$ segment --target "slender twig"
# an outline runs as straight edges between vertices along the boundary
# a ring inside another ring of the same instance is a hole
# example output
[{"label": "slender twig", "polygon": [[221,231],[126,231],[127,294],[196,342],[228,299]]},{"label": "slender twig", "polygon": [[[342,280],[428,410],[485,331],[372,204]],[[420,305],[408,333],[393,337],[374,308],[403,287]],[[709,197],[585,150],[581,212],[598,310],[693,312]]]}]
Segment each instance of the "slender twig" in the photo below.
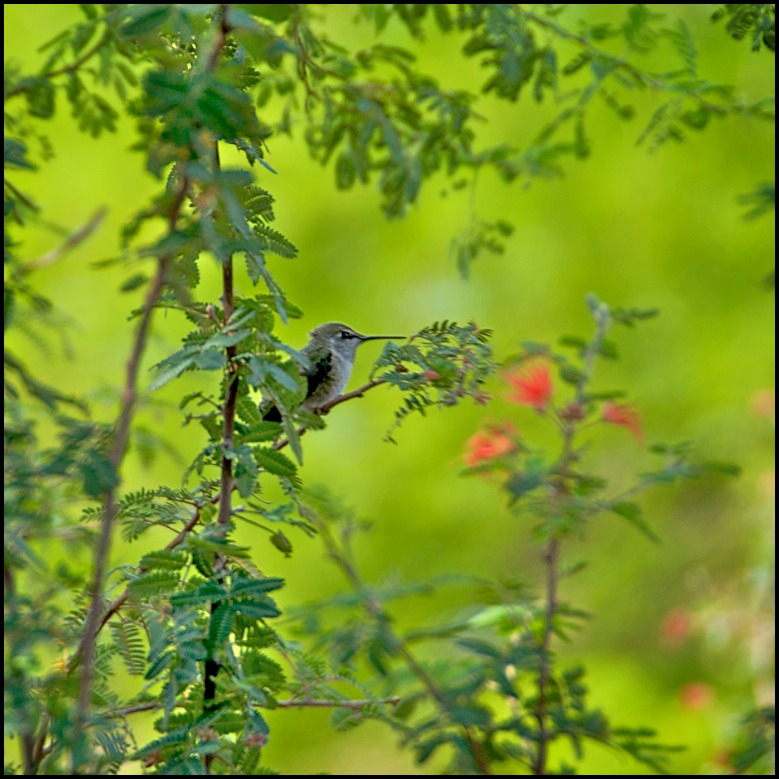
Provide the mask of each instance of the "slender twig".
[{"label": "slender twig", "polygon": [[25,273],[55,264],[68,252],[85,240],[100,226],[108,211],[106,207],[101,207],[96,212],[85,224],[79,227],[68,235],[62,244],[43,255],[22,265],[20,270]]},{"label": "slender twig", "polygon": [[[402,637],[392,630],[390,615],[375,598],[368,598],[364,604],[367,611],[375,618],[383,622],[392,642],[393,648],[403,659],[414,674],[422,683],[436,704],[443,717],[447,717],[449,704],[445,694],[411,651]],[[365,592],[367,588],[354,565],[339,548],[327,525],[320,521],[316,521],[328,555],[341,570],[356,591]],[[463,725],[460,730],[473,758],[477,771],[481,775],[491,775],[489,762],[483,747],[475,737],[470,726]]]},{"label": "slender twig", "polygon": [[[220,472],[219,505],[217,516],[217,525],[226,531],[232,516],[232,491],[234,484],[231,455],[234,447],[235,418],[239,384],[239,376],[235,363],[237,351],[235,345],[226,347],[227,382],[223,418],[222,441],[222,456]],[[221,667],[215,656],[216,647],[211,647],[209,655],[204,662],[203,674],[204,678],[203,701],[204,712],[211,709],[216,696],[216,678]],[[234,313],[233,255],[222,257],[222,279],[223,285],[222,298],[224,323],[228,324]],[[208,61],[208,67],[211,71],[216,67],[227,40],[230,29],[227,18],[229,4],[221,4],[218,15],[219,24],[216,39]],[[217,555],[213,566],[221,581],[226,560],[223,555]],[[220,163],[218,142],[214,144],[214,170],[218,171]],[[206,755],[203,764],[208,774],[215,755]],[[219,601],[213,601],[210,609],[212,616],[220,605]]]},{"label": "slender twig", "polygon": [[337,397],[320,408],[320,413],[326,413],[336,406],[353,399],[362,397],[368,391],[387,382],[385,379],[374,379],[355,390]]},{"label": "slender twig", "polygon": [[[543,553],[546,581],[545,604],[542,637],[539,645],[540,655],[538,678],[538,693],[534,713],[538,726],[538,736],[535,754],[531,762],[534,775],[546,775],[549,744],[552,739],[548,721],[547,690],[552,677],[550,652],[555,619],[559,606],[559,564],[562,538],[554,534],[547,543]],[[595,315],[597,325],[595,334],[584,354],[582,371],[575,389],[575,401],[581,405],[585,400],[585,386],[592,376],[595,361],[610,323],[608,310],[602,307]],[[578,429],[575,420],[566,420],[563,426],[563,447],[558,466],[555,470],[558,476],[555,495],[564,501],[570,494],[571,469],[575,459],[574,439]]]},{"label": "slender twig", "polygon": [[398,704],[400,700],[400,696],[390,696],[389,698],[378,700],[348,700],[348,699],[332,701],[311,699],[292,699],[275,702],[275,706],[279,708],[299,708],[314,707],[331,708],[338,707],[359,710],[366,707],[377,704],[391,705],[393,706]]},{"label": "slender twig", "polygon": [[284,644],[280,642],[275,648],[289,664],[301,685],[301,689],[294,695],[285,701],[277,702],[276,706],[289,708],[298,707],[342,707],[358,709],[374,704],[396,705],[401,699],[397,696],[391,696],[385,699],[375,700],[366,699],[362,700],[347,699],[329,700],[311,698],[311,692],[317,689],[320,685],[343,680],[337,677],[307,680],[291,657]]},{"label": "slender twig", "polygon": [[[109,33],[106,31],[98,40],[93,47],[87,50],[78,58],[69,64],[42,74],[36,78],[52,79],[61,75],[73,73],[89,60],[93,56],[100,51],[109,38]],[[22,82],[5,93],[5,101],[11,98],[24,93],[32,86],[28,83]]]},{"label": "slender twig", "polygon": [[[217,522],[221,527],[228,524],[231,518],[232,468],[232,461],[229,456],[234,445],[235,417],[239,380],[234,361],[237,351],[235,345],[226,347],[228,377],[223,417],[222,442],[223,449],[220,474],[219,506]],[[234,308],[233,285],[233,268],[232,257],[225,259],[223,266],[223,281],[224,289],[223,296],[225,323],[231,318]]]},{"label": "slender twig", "polygon": [[[217,518],[217,525],[226,529],[231,519],[233,478],[232,461],[230,457],[234,444],[234,438],[236,407],[239,383],[239,378],[234,361],[237,351],[235,345],[226,347],[227,369],[228,377],[223,418],[222,441],[222,456],[220,473],[219,506]],[[215,657],[209,655],[204,664],[204,681],[203,704],[204,710],[210,709],[216,696],[216,679],[220,666]],[[233,267],[232,255],[223,259],[223,299],[224,321],[229,322],[234,310]],[[218,555],[213,566],[220,576],[226,561],[224,556]],[[220,605],[217,600],[210,605],[212,615]],[[205,760],[207,772],[211,763],[210,756],[206,756]],[[218,166],[218,155],[215,162]]]},{"label": "slender twig", "polygon": [[[34,774],[33,768],[34,764],[35,744],[34,726],[31,726],[30,718],[20,729],[22,731],[21,738],[22,766],[24,776]],[[16,614],[16,588],[13,570],[9,565],[4,564],[4,590],[6,614],[6,620],[12,620]],[[23,686],[25,682],[21,671],[10,665],[11,670],[10,675],[16,685]],[[11,648],[12,654],[14,649],[12,643]]]},{"label": "slender twig", "polygon": [[33,758],[33,764],[36,768],[35,773],[37,773],[37,768],[40,764],[48,752],[51,751],[52,745],[46,746],[46,740],[48,733],[48,726],[50,722],[50,715],[47,713],[42,720],[35,743],[35,748]]},{"label": "slender twig", "polygon": [[[200,520],[203,506],[197,506],[196,510],[181,530],[164,548],[165,551],[172,551],[182,543],[191,531]],[[112,616],[116,614],[126,602],[129,596],[129,586],[108,606],[102,616],[98,626],[98,633],[104,628]],[[71,669],[75,666],[83,651],[83,645],[79,645],[68,663],[68,668]],[[139,566],[137,570],[139,574],[148,570],[143,566]],[[215,503],[217,498],[213,498],[210,502]]]},{"label": "slender twig", "polygon": [[[374,379],[353,391],[339,396],[334,399],[320,408],[317,413],[322,415],[328,412],[336,406],[356,398],[361,398],[368,391],[376,387],[388,382],[383,379]],[[285,438],[276,442],[272,448],[278,450],[282,449],[289,445],[289,440]],[[308,428],[302,427],[297,430],[298,437],[304,435]]]},{"label": "slender twig", "polygon": [[159,701],[149,701],[149,702],[138,704],[128,706],[106,712],[104,716],[108,718],[115,718],[124,717],[136,713],[151,711],[161,708],[164,705]]},{"label": "slender twig", "polygon": [[215,41],[207,63],[207,69],[212,72],[216,67],[226,44],[228,35],[231,29],[227,19],[227,14],[230,4],[221,4],[217,15],[219,23],[217,30],[217,36]]},{"label": "slender twig", "polygon": [[[107,490],[105,495],[103,522],[96,552],[90,605],[81,646],[82,656],[82,671],[79,689],[76,732],[77,740],[83,734],[89,709],[96,641],[100,624],[102,608],[102,591],[110,550],[114,521],[118,512],[117,489],[116,485]],[[109,460],[114,471],[118,475],[127,447],[131,422],[137,397],[137,382],[141,359],[147,342],[153,311],[162,293],[166,279],[170,257],[166,256],[159,259],[156,273],[149,288],[140,321],[127,365],[121,408],[114,434],[113,445],[109,454]],[[180,175],[179,186],[168,216],[168,232],[174,232],[188,188],[188,179],[183,171]],[[73,765],[74,772],[79,766]]]},{"label": "slender twig", "polygon": [[[369,706],[378,704],[394,706],[400,702],[400,696],[391,696],[387,698],[374,700],[370,699],[357,700],[349,699],[328,701],[308,698],[300,699],[293,698],[275,702],[275,708],[347,708],[359,710]],[[109,718],[123,717],[131,714],[157,710],[162,704],[158,701],[150,701],[113,710],[104,715]]]},{"label": "slender twig", "polygon": [[[628,74],[642,86],[649,87],[659,92],[666,91],[680,92],[678,85],[671,85],[640,69],[624,58],[610,54],[594,45],[590,40],[583,36],[565,29],[550,19],[522,8],[521,12],[525,17],[553,33],[564,40],[572,41],[585,49],[594,57],[607,61],[617,71],[622,71]],[[700,90],[691,87],[683,92],[689,97],[693,99],[707,110],[720,115],[727,114],[728,108],[712,103],[704,97]]]},{"label": "slender twig", "polygon": [[36,204],[32,201],[19,190],[8,178],[4,177],[4,187],[8,189],[13,196],[32,211],[36,212],[39,210]]},{"label": "slender twig", "polygon": [[322,75],[327,75],[342,81],[343,76],[328,68],[310,57],[301,33],[301,14],[302,6],[294,6],[295,12],[290,19],[290,29],[296,46],[297,62],[297,71],[306,93],[305,106],[306,113],[310,116],[313,102],[322,98],[312,85],[308,75],[309,68]]},{"label": "slender twig", "polygon": [[547,689],[551,678],[550,649],[554,620],[558,606],[558,588],[559,578],[558,565],[561,541],[559,537],[554,537],[549,542],[544,553],[544,560],[546,568],[546,605],[544,616],[543,632],[540,645],[541,655],[538,679],[538,695],[534,714],[538,724],[538,740],[532,768],[535,775],[545,775],[549,744],[551,739],[547,721]]}]

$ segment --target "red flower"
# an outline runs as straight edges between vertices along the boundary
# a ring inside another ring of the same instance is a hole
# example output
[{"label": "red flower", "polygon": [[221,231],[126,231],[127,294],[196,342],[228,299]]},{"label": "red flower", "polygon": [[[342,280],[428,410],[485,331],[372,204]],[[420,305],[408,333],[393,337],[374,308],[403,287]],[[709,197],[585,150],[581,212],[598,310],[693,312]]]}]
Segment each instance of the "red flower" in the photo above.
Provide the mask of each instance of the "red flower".
[{"label": "red flower", "polygon": [[693,614],[688,610],[680,607],[676,607],[667,612],[662,621],[660,631],[660,636],[662,643],[671,646],[678,646],[685,642],[690,636],[693,628]]},{"label": "red flower", "polygon": [[680,692],[680,697],[683,707],[689,710],[698,711],[709,708],[714,703],[714,691],[711,686],[703,682],[691,682],[684,686]]},{"label": "red flower", "polygon": [[775,415],[775,394],[773,389],[761,389],[753,394],[752,399],[752,407],[754,412],[760,417],[770,418]]},{"label": "red flower", "polygon": [[517,371],[506,376],[506,380],[516,389],[508,398],[517,403],[531,406],[538,411],[543,411],[551,398],[553,391],[553,386],[549,367],[545,362],[535,361]]},{"label": "red flower", "polygon": [[602,411],[602,417],[603,421],[625,427],[631,432],[639,443],[643,443],[643,433],[640,415],[633,407],[627,404],[618,404],[608,400],[604,405]]},{"label": "red flower", "polygon": [[474,467],[482,463],[488,462],[516,450],[516,445],[513,438],[514,432],[513,428],[507,423],[500,426],[491,426],[487,431],[477,433],[468,440],[465,458],[469,467]]}]

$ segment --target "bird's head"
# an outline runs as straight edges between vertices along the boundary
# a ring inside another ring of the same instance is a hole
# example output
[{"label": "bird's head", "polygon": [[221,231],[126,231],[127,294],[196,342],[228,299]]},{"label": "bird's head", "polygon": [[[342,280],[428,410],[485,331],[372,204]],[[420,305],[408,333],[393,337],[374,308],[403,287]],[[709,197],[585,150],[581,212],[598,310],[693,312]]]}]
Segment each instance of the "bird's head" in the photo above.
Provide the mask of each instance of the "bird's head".
[{"label": "bird's head", "polygon": [[401,339],[403,336],[370,336],[362,334],[345,324],[338,322],[331,322],[319,326],[310,332],[311,345],[319,347],[323,346],[347,358],[353,358],[358,346],[365,341],[374,340]]}]

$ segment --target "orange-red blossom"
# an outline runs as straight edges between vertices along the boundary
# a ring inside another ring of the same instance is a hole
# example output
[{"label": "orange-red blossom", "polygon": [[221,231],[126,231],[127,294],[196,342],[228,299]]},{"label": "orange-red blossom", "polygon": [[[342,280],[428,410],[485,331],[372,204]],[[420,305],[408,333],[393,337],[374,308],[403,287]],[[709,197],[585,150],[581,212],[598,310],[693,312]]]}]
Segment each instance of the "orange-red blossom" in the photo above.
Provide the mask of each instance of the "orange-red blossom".
[{"label": "orange-red blossom", "polygon": [[621,404],[610,401],[603,404],[602,417],[603,421],[625,427],[631,432],[639,443],[643,443],[643,432],[640,414],[633,406],[626,404]]},{"label": "orange-red blossom", "polygon": [[504,423],[500,425],[492,425],[482,432],[477,433],[468,440],[465,458],[468,466],[473,467],[499,458],[516,450],[517,446],[515,440],[516,433],[510,424]]},{"label": "orange-red blossom", "polygon": [[544,411],[550,400],[554,391],[549,365],[541,360],[534,360],[518,370],[507,374],[505,379],[515,390],[509,396],[509,400],[525,405],[529,405],[538,411]]}]

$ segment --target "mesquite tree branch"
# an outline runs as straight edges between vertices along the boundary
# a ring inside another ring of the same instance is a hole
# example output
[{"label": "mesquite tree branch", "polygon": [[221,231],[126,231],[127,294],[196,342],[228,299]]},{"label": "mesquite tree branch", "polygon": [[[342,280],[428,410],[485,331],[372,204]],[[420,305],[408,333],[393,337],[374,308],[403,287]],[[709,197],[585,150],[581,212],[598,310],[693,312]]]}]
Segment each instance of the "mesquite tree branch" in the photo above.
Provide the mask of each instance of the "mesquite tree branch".
[{"label": "mesquite tree branch", "polygon": [[[80,649],[82,657],[82,671],[79,689],[76,733],[78,738],[83,734],[89,707],[96,641],[100,626],[102,607],[102,592],[110,551],[114,521],[118,512],[117,484],[106,491],[104,502],[104,514],[95,559],[90,605]],[[141,359],[147,343],[153,311],[164,289],[170,257],[165,255],[158,260],[156,272],[148,291],[128,362],[120,412],[115,428],[113,443],[109,456],[109,461],[117,477],[126,451],[130,428],[137,398],[137,382]],[[168,215],[168,232],[174,233],[188,189],[188,182],[185,170],[179,171],[179,185]]]},{"label": "mesquite tree branch", "polygon": [[[550,653],[555,620],[559,606],[559,585],[560,573],[559,566],[562,538],[554,534],[547,543],[542,554],[545,570],[545,604],[542,634],[539,646],[540,652],[540,662],[538,674],[538,694],[534,711],[539,730],[535,754],[532,761],[533,775],[546,775],[549,745],[553,737],[549,727],[548,698],[547,692],[551,677],[551,660]],[[610,323],[608,311],[603,307],[596,314],[596,333],[585,351],[582,371],[575,389],[575,401],[581,405],[585,399],[585,387],[592,374],[595,360],[600,350]],[[574,439],[577,432],[576,420],[566,420],[562,427],[563,446],[558,468],[557,495],[562,501],[570,496],[570,485],[575,457],[574,448]]]},{"label": "mesquite tree branch", "polygon": [[[334,399],[320,408],[318,413],[323,414],[327,413],[334,407],[343,403],[354,399],[363,397],[366,392],[376,387],[388,383],[383,379],[374,379],[353,391],[339,396]],[[280,439],[272,448],[279,450],[285,448],[289,443],[288,439]],[[308,430],[304,426],[297,430],[298,436],[302,436]]]}]

